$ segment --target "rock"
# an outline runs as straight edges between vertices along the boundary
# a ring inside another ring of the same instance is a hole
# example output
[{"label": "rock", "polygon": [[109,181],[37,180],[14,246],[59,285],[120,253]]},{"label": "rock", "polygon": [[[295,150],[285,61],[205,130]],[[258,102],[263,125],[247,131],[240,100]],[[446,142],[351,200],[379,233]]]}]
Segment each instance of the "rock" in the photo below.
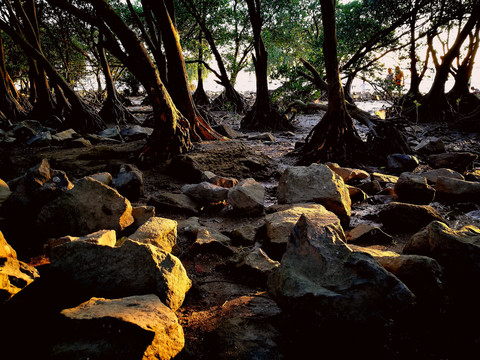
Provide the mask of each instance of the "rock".
[{"label": "rock", "polygon": [[119,193],[127,198],[132,201],[137,201],[140,197],[144,195],[144,190],[143,175],[141,171],[134,165],[130,164],[122,164],[118,173],[112,180],[112,185]]},{"label": "rock", "polygon": [[263,186],[252,178],[247,178],[239,183],[238,185],[228,190],[228,203],[232,206],[234,211],[238,212],[246,216],[252,216],[262,214],[264,210],[265,190]]},{"label": "rock", "polygon": [[248,140],[252,140],[269,141],[274,142],[275,140],[275,138],[271,133],[267,132],[265,133],[261,133],[248,136]]},{"label": "rock", "polygon": [[219,203],[227,200],[228,194],[228,189],[213,184],[208,182],[202,182],[198,184],[189,184],[182,186],[181,191],[186,195],[199,204],[206,205]]},{"label": "rock", "polygon": [[235,250],[230,245],[230,238],[216,231],[205,229],[207,228],[200,228],[197,233],[197,237],[195,242],[191,246],[189,250],[189,254],[212,254],[212,253],[225,256],[230,256],[235,254]]},{"label": "rock", "polygon": [[103,246],[81,241],[76,241],[52,248],[50,256],[52,268],[66,276],[67,280],[68,290],[89,297],[100,297],[113,298],[144,294],[155,294],[168,306],[175,311],[180,307],[191,284],[184,267],[178,258],[153,245],[145,244],[130,240],[126,240],[120,247]]},{"label": "rock", "polygon": [[73,308],[65,309],[60,312],[62,316],[59,342],[55,344],[51,350],[51,358],[58,359],[152,359],[162,359],[166,360],[174,358],[184,347],[184,336],[183,331],[174,312],[162,303],[156,295],[148,294],[149,295],[127,297],[116,299],[93,298]]},{"label": "rock", "polygon": [[452,229],[443,223],[437,221],[432,223],[411,237],[409,241],[405,246],[403,252],[405,254],[429,256],[434,259],[443,267],[444,271],[446,287],[451,295],[463,306],[468,304],[477,307],[480,296],[480,229],[473,226],[466,226],[458,230]]},{"label": "rock", "polygon": [[250,246],[254,244],[256,240],[257,235],[259,228],[252,225],[245,225],[234,229],[229,235],[235,245],[242,246]]},{"label": "rock", "polygon": [[418,160],[415,156],[411,155],[401,154],[390,154],[387,158],[387,167],[392,171],[398,174],[405,172],[409,172],[414,170],[419,164]]},{"label": "rock", "polygon": [[167,252],[171,252],[173,247],[176,245],[177,237],[177,221],[159,217],[152,217],[138,228],[133,234],[129,236],[130,239],[141,243],[150,244],[158,247]]},{"label": "rock", "polygon": [[279,181],[277,193],[279,204],[293,204],[298,203],[313,202],[321,204],[325,206],[327,210],[334,212],[342,221],[342,223],[348,224],[351,213],[351,200],[347,189],[342,178],[336,174],[325,165],[321,164],[313,164],[307,167],[301,166],[288,167],[284,172]]},{"label": "rock", "polygon": [[366,247],[353,244],[348,244],[348,247],[353,251],[358,252],[362,252],[370,255],[375,258],[382,257],[394,257],[401,256],[397,253],[392,251],[381,250],[376,248],[370,247]]},{"label": "rock", "polygon": [[42,131],[43,127],[39,121],[33,120],[25,120],[17,123],[13,129],[13,135],[17,140],[22,141],[26,141],[31,138],[35,136],[37,132]]},{"label": "rock", "polygon": [[412,174],[408,172],[403,172],[400,176],[398,180],[395,185],[394,189],[399,201],[415,204],[419,204],[421,205],[430,203],[434,200],[435,196],[435,189],[431,186],[427,184],[426,178],[421,175]]},{"label": "rock", "polygon": [[17,259],[17,255],[15,251],[6,241],[1,231],[0,232],[0,304],[2,304],[10,299],[38,278],[40,275],[37,269]]},{"label": "rock", "polygon": [[127,141],[132,141],[144,139],[148,138],[153,132],[153,128],[145,127],[139,126],[141,125],[131,125],[120,130],[120,134],[126,142]]},{"label": "rock", "polygon": [[440,168],[417,174],[426,178],[428,183],[431,184],[435,184],[438,178],[441,177],[445,177],[457,179],[461,180],[465,180],[464,176],[461,174],[457,172],[450,169],[444,168]]},{"label": "rock", "polygon": [[372,181],[366,182],[358,185],[358,188],[363,191],[367,194],[369,195],[373,195],[378,194],[381,190],[382,192],[382,186],[381,186],[379,181],[378,180],[374,180]]},{"label": "rock", "polygon": [[456,178],[439,177],[435,185],[435,189],[437,193],[437,197],[439,201],[451,202],[455,203],[464,202],[472,202],[480,205],[480,182],[471,182],[463,180],[455,179]]},{"label": "rock", "polygon": [[99,132],[97,135],[103,138],[118,140],[119,140],[123,141],[122,137],[120,133],[120,129],[119,126],[115,126],[108,128]]},{"label": "rock", "polygon": [[12,193],[7,183],[1,179],[0,180],[0,206]]},{"label": "rock", "polygon": [[368,224],[361,224],[346,233],[346,239],[347,243],[361,244],[364,245],[387,244],[392,244],[393,237],[385,232],[379,228]]},{"label": "rock", "polygon": [[466,171],[465,176],[465,178],[461,178],[461,180],[474,181],[480,181],[480,169],[476,168],[477,169],[474,169]]},{"label": "rock", "polygon": [[184,214],[195,215],[199,213],[200,206],[195,202],[188,196],[183,194],[172,193],[161,191],[155,193],[155,196],[150,197],[147,204],[155,207],[156,212],[179,212]]},{"label": "rock", "polygon": [[413,149],[417,154],[425,155],[443,153],[445,152],[445,145],[441,139],[440,138],[432,137],[428,137],[424,139]]},{"label": "rock", "polygon": [[363,170],[349,168],[347,167],[340,167],[338,164],[334,163],[326,163],[325,165],[327,166],[333,171],[337,174],[341,176],[345,183],[351,180],[362,180],[367,178],[370,176],[369,173]]},{"label": "rock", "polygon": [[53,140],[50,131],[40,131],[35,135],[27,140],[26,143],[28,145],[41,147],[42,146],[50,146]]},{"label": "rock", "polygon": [[226,124],[218,124],[220,125],[213,126],[213,129],[218,132],[218,133],[231,139],[234,139],[243,137],[243,134],[240,133],[234,130],[233,128]]},{"label": "rock", "polygon": [[137,228],[145,223],[150,218],[155,216],[155,207],[153,206],[135,206],[133,207],[132,208],[132,215],[134,219],[134,221],[132,225],[133,227]]},{"label": "rock", "polygon": [[379,213],[379,217],[384,226],[390,231],[404,233],[411,232],[415,232],[426,226],[433,221],[440,221],[445,222],[446,220],[434,209],[430,206],[426,205],[417,205],[393,202],[386,205]]},{"label": "rock", "polygon": [[437,311],[444,308],[446,300],[445,295],[443,269],[438,262],[430,257],[417,255],[402,255],[393,257],[389,256],[374,257],[385,269],[389,271],[402,281],[415,295],[420,306],[425,310],[431,311],[435,310]]},{"label": "rock", "polygon": [[369,197],[367,193],[360,189],[360,188],[348,185],[346,185],[347,188],[349,193],[352,204],[355,203],[364,201]]},{"label": "rock", "polygon": [[382,185],[389,183],[395,184],[398,180],[398,177],[396,176],[385,174],[375,172],[371,174],[371,180],[374,181],[376,180],[377,181]]},{"label": "rock", "polygon": [[116,190],[88,177],[79,180],[73,189],[67,191],[57,198],[43,207],[40,212],[37,218],[37,223],[42,230],[48,235],[53,237],[68,234],[74,236],[82,236],[103,229],[109,229],[121,231],[133,223],[132,211],[132,207],[129,200],[119,194]]},{"label": "rock", "polygon": [[265,220],[267,235],[269,240],[268,251],[274,258],[280,259],[285,251],[291,234],[295,226],[302,214],[318,223],[322,226],[326,226],[336,232],[339,238],[345,241],[345,235],[339,219],[333,212],[327,210],[323,205],[317,204],[295,204],[288,209],[265,215]]},{"label": "rock", "polygon": [[440,154],[434,154],[427,157],[427,163],[434,168],[446,168],[454,170],[462,173],[468,169],[478,157],[478,155],[468,152],[448,152]]},{"label": "rock", "polygon": [[231,188],[237,185],[238,185],[239,181],[237,179],[230,177],[225,177],[219,176],[209,171],[202,171],[201,180],[204,181],[208,182],[214,185],[226,188]]},{"label": "rock", "polygon": [[111,247],[115,246],[117,241],[116,234],[114,230],[101,230],[94,233],[81,237],[66,236],[56,239],[51,239],[47,242],[50,249],[56,246],[59,246],[70,242],[77,241],[83,241],[99,245],[111,246]]},{"label": "rock", "polygon": [[191,183],[197,183],[201,181],[202,175],[202,171],[199,163],[190,155],[176,155],[172,160],[170,164],[170,172],[176,177],[184,181]]},{"label": "rock", "polygon": [[104,172],[100,173],[96,173],[88,176],[108,186],[110,186],[112,182],[113,178],[111,174],[108,172]]},{"label": "rock", "polygon": [[280,315],[281,311],[275,302],[264,291],[253,295],[245,295],[236,297],[232,299],[228,298],[222,305],[222,314],[218,318],[213,329],[202,341],[205,345],[205,358],[212,359],[232,360],[237,359],[254,359],[277,360],[284,359],[282,340],[282,335],[277,326],[276,318]]},{"label": "rock", "polygon": [[204,227],[200,224],[198,217],[191,217],[189,218],[184,220],[180,220],[178,221],[177,230],[178,234],[183,234],[192,235],[196,236],[199,230]]},{"label": "rock", "polygon": [[55,142],[60,143],[72,140],[75,138],[80,137],[80,136],[74,129],[70,128],[70,129],[65,130],[52,135],[52,140]]},{"label": "rock", "polygon": [[254,247],[253,249],[249,249],[238,254],[236,259],[232,259],[232,272],[243,282],[253,286],[258,286],[265,287],[269,276],[272,270],[280,265],[280,263],[269,258],[267,254],[259,247]]},{"label": "rock", "polygon": [[351,251],[337,233],[326,227],[315,224],[306,217],[302,215],[295,228],[279,267],[272,271],[268,279],[268,291],[284,310],[306,317],[311,321],[335,320],[363,324],[383,322],[414,306],[415,297],[405,285],[381,266],[368,254]]}]

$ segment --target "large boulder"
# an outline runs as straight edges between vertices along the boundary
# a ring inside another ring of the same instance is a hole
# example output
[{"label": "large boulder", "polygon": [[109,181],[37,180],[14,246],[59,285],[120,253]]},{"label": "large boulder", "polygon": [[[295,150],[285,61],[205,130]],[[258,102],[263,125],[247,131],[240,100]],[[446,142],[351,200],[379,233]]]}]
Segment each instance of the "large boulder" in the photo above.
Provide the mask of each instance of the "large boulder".
[{"label": "large boulder", "polygon": [[343,241],[345,237],[339,218],[332,212],[327,210],[323,205],[317,204],[295,204],[287,209],[269,214],[265,215],[265,222],[267,235],[269,242],[267,247],[270,254],[274,257],[280,259],[286,249],[289,238],[297,222],[303,214],[309,218],[315,219],[315,221],[323,226],[327,226],[334,230]]},{"label": "large boulder", "polygon": [[15,250],[7,243],[1,231],[0,232],[0,305],[11,298],[40,276],[40,275],[37,269],[23,262],[18,260]]},{"label": "large boulder", "polygon": [[185,341],[183,331],[174,312],[162,303],[156,295],[134,296],[116,299],[93,298],[73,308],[65,309],[61,312],[62,317],[58,331],[61,339],[51,348],[50,359],[139,359],[150,360],[157,359],[168,360],[173,358],[183,349]]},{"label": "large boulder", "polygon": [[435,190],[432,186],[428,185],[426,178],[420,175],[413,174],[408,172],[403,172],[399,177],[394,189],[399,201],[415,204],[423,205],[431,203],[435,197]]},{"label": "large boulder", "polygon": [[228,190],[228,203],[232,206],[234,211],[239,212],[247,216],[253,216],[261,214],[264,210],[265,188],[253,178],[247,178],[234,187]]},{"label": "large boulder", "polygon": [[130,239],[141,243],[150,244],[154,245],[168,252],[171,252],[177,241],[177,221],[159,217],[152,217],[138,228],[133,234],[129,236]]},{"label": "large boulder", "polygon": [[121,195],[114,189],[88,177],[79,180],[76,184],[74,188],[64,193],[53,201],[44,206],[41,210],[37,218],[37,223],[42,230],[50,236],[60,236],[64,235],[81,236],[103,229],[108,229],[121,231],[133,223],[132,208],[130,201]]},{"label": "large boulder", "polygon": [[342,178],[334,173],[328,166],[321,164],[313,164],[307,167],[303,166],[293,166],[286,169],[280,179],[277,192],[279,204],[290,204],[314,202],[324,205],[324,207],[338,215],[342,222],[348,224],[351,213],[351,201],[348,190]]},{"label": "large boulder", "polygon": [[68,286],[86,296],[92,296],[112,298],[146,294],[156,294],[168,306],[173,310],[179,309],[187,292],[192,285],[182,264],[178,258],[153,245],[145,244],[130,240],[126,240],[121,247],[102,246],[82,241],[76,241],[52,248],[50,258],[52,267],[69,278]]},{"label": "large boulder", "polygon": [[458,179],[443,177],[439,177],[435,185],[435,189],[438,195],[438,200],[443,201],[456,203],[461,202],[473,202],[480,205],[480,182],[472,182]]},{"label": "large boulder", "polygon": [[436,260],[444,268],[445,280],[452,296],[458,299],[459,297],[466,301],[479,303],[480,297],[480,229],[473,226],[466,226],[458,230],[453,229],[441,222],[435,221],[411,237],[409,241],[405,246],[403,252],[406,254],[412,254],[428,256]]},{"label": "large boulder", "polygon": [[393,232],[406,233],[419,231],[419,230],[433,221],[438,221],[447,222],[433,207],[426,205],[417,205],[397,202],[393,202],[384,206],[379,213],[379,217],[385,228]]},{"label": "large boulder", "polygon": [[328,227],[322,226],[302,215],[295,228],[279,267],[272,271],[268,279],[268,289],[273,298],[286,310],[301,314],[310,319],[344,321],[356,323],[382,323],[414,305],[415,297],[405,285],[376,262],[369,254],[351,251],[337,233]]}]

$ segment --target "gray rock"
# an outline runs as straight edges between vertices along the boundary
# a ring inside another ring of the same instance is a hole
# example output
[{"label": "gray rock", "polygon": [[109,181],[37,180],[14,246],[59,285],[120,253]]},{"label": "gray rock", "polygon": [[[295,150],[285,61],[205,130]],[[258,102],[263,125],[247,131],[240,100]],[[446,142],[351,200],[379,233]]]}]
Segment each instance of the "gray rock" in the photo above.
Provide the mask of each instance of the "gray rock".
[{"label": "gray rock", "polygon": [[456,203],[461,202],[472,202],[480,205],[480,182],[472,182],[451,178],[443,177],[439,177],[435,185],[435,189],[437,193],[438,200],[443,201]]},{"label": "gray rock", "polygon": [[232,269],[233,274],[239,278],[243,282],[255,286],[260,286],[265,287],[267,282],[268,277],[273,269],[274,269],[280,265],[280,263],[269,258],[269,256],[259,247],[255,247],[252,249],[247,249],[239,253],[232,261],[233,264]]},{"label": "gray rock", "polygon": [[130,239],[141,243],[150,244],[158,247],[167,252],[171,252],[177,241],[177,221],[159,217],[152,217],[138,228],[133,234],[129,236]]},{"label": "gray rock", "polygon": [[473,226],[466,226],[458,230],[452,229],[443,223],[435,221],[411,237],[409,242],[404,246],[403,254],[422,255],[433,258],[443,267],[444,271],[446,287],[451,295],[463,305],[470,304],[477,307],[480,296],[480,229]]},{"label": "gray rock", "polygon": [[435,190],[432,186],[428,185],[426,178],[421,175],[412,174],[408,172],[403,172],[400,176],[397,182],[396,182],[394,190],[398,197],[399,201],[415,204],[419,204],[422,205],[431,203],[435,197]]},{"label": "gray rock", "polygon": [[196,202],[203,205],[214,204],[221,202],[226,201],[228,196],[228,189],[213,184],[208,182],[202,182],[198,184],[189,184],[182,186],[181,191],[186,195]]},{"label": "gray rock", "polygon": [[400,233],[415,232],[426,226],[433,221],[439,221],[446,222],[446,220],[434,209],[430,206],[426,205],[418,205],[394,202],[392,202],[379,211],[379,216],[380,220],[387,230]]},{"label": "gray rock", "polygon": [[261,133],[249,136],[248,135],[248,140],[252,140],[269,141],[275,141],[275,138],[271,133],[267,132],[265,133]]},{"label": "gray rock", "polygon": [[309,317],[309,321],[338,320],[350,321],[354,323],[369,323],[382,322],[395,316],[412,307],[415,302],[415,297],[405,285],[381,266],[368,254],[351,251],[335,231],[323,226],[318,226],[302,215],[296,226],[280,266],[273,271],[268,279],[268,291],[283,309]]},{"label": "gray rock", "polygon": [[52,142],[53,140],[50,131],[40,131],[32,137],[27,140],[26,143],[27,145],[36,146],[49,146]]},{"label": "gray rock", "polygon": [[80,136],[75,130],[70,128],[70,129],[65,130],[57,133],[53,135],[52,136],[53,141],[56,142],[60,143],[72,140],[75,138],[80,137]]},{"label": "gray rock", "polygon": [[444,168],[439,168],[422,173],[418,174],[426,178],[428,183],[431,184],[435,184],[438,178],[441,177],[445,177],[457,179],[461,180],[465,180],[464,176],[461,174],[453,170]]},{"label": "gray rock", "polygon": [[247,178],[239,183],[238,185],[228,190],[228,203],[233,207],[234,211],[238,212],[246,216],[252,215],[252,216],[260,214],[264,211],[265,190],[263,186],[252,178]]},{"label": "gray rock", "polygon": [[361,224],[346,233],[346,240],[350,245],[350,243],[366,245],[385,244],[391,244],[393,240],[392,236],[386,233],[381,229],[377,227],[367,224]]},{"label": "gray rock", "polygon": [[390,183],[394,184],[398,181],[398,177],[396,176],[385,174],[375,172],[371,174],[371,180],[374,181],[376,180],[377,181],[382,185],[384,185]]},{"label": "gray rock", "polygon": [[197,230],[197,238],[188,251],[190,255],[203,254],[216,254],[224,256],[231,256],[235,254],[235,249],[230,245],[231,241],[230,238],[217,231],[211,230],[203,227]]},{"label": "gray rock", "polygon": [[168,306],[173,310],[177,310],[184,301],[185,295],[192,285],[182,264],[178,258],[153,245],[143,244],[127,239],[120,247],[103,246],[81,241],[71,242],[51,249],[50,259],[52,268],[66,276],[69,290],[79,292],[82,296],[114,298],[145,294],[155,294]]},{"label": "gray rock", "polygon": [[145,139],[149,137],[153,132],[153,128],[145,127],[143,127],[139,125],[132,125],[127,127],[120,130],[120,134],[126,142],[127,141],[131,141]]},{"label": "gray rock", "polygon": [[427,309],[428,311],[444,309],[446,302],[443,269],[437,261],[430,257],[417,255],[400,255],[398,256],[381,256],[375,258],[385,269],[389,271],[402,281],[415,295],[418,303],[423,309]]},{"label": "gray rock", "polygon": [[468,152],[446,152],[448,153],[434,154],[427,157],[427,163],[434,168],[446,168],[454,170],[462,173],[468,169],[478,157],[478,155]]},{"label": "gray rock", "polygon": [[424,155],[443,153],[445,152],[445,145],[441,139],[440,138],[432,137],[428,137],[424,139],[416,146],[415,145],[414,151],[419,154]]},{"label": "gray rock", "polygon": [[416,157],[412,155],[400,154],[390,154],[387,158],[387,167],[392,171],[399,174],[404,172],[408,172],[412,171],[419,165],[419,161]]},{"label": "gray rock", "polygon": [[156,295],[148,295],[127,297],[116,299],[93,298],[73,308],[61,310],[62,326],[57,331],[60,335],[60,341],[55,344],[51,350],[51,358],[88,359],[172,359],[183,349],[185,341],[183,331],[174,312],[162,303]]},{"label": "gray rock", "polygon": [[134,165],[130,164],[122,164],[118,173],[112,180],[112,185],[119,193],[127,198],[132,201],[137,201],[140,197],[144,195],[144,188],[143,175],[141,171]]},{"label": "gray rock", "polygon": [[283,174],[279,182],[277,193],[279,204],[290,204],[312,202],[318,203],[324,205],[327,209],[338,215],[342,222],[348,224],[351,213],[351,200],[348,191],[342,178],[331,170],[326,165],[320,164],[313,164],[307,167],[301,166],[288,167]]},{"label": "gray rock", "polygon": [[250,246],[254,244],[256,240],[257,234],[260,228],[249,224],[234,229],[229,235],[235,245],[246,246]]},{"label": "gray rock", "polygon": [[373,195],[377,194],[382,191],[382,187],[379,181],[377,180],[371,180],[373,181],[366,182],[358,185],[358,188],[363,191],[367,194],[369,195]]},{"label": "gray rock", "polygon": [[163,191],[155,192],[155,196],[152,196],[148,201],[148,205],[154,206],[157,212],[178,212],[190,215],[195,215],[199,213],[200,205],[194,201],[188,196],[184,194],[172,193]]},{"label": "gray rock", "polygon": [[225,177],[219,176],[209,171],[202,171],[201,180],[204,181],[208,182],[214,185],[219,186],[226,188],[231,188],[237,185],[238,185],[239,181],[237,179],[230,177]]},{"label": "gray rock", "polygon": [[275,258],[280,258],[285,251],[291,234],[297,222],[303,214],[311,219],[315,219],[315,222],[322,226],[326,226],[336,232],[339,238],[345,241],[345,235],[339,219],[333,212],[327,210],[323,205],[317,204],[296,204],[287,209],[269,214],[265,215],[265,222],[267,234],[269,241],[268,247],[269,253],[275,254]]},{"label": "gray rock", "polygon": [[119,194],[116,190],[88,177],[79,180],[73,189],[67,191],[57,198],[43,207],[40,212],[37,218],[37,223],[41,230],[50,236],[55,237],[66,235],[81,236],[103,229],[109,229],[120,231],[133,223],[132,211],[132,207],[129,200]]}]

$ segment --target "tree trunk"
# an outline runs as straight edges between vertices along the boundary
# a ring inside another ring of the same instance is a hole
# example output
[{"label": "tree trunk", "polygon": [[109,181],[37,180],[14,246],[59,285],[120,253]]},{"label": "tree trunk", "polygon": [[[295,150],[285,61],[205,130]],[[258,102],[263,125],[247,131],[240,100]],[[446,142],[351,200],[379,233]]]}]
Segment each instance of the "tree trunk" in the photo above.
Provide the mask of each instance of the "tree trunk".
[{"label": "tree trunk", "polygon": [[110,68],[108,61],[106,57],[105,50],[102,44],[102,34],[100,37],[98,44],[98,52],[105,79],[107,95],[99,114],[105,123],[110,124],[116,124],[118,125],[131,123],[138,124],[138,121],[123,104],[119,98],[118,93],[114,85]]},{"label": "tree trunk", "polygon": [[161,32],[167,60],[167,71],[168,83],[171,84],[168,88],[169,94],[171,95],[173,102],[190,123],[190,127],[192,139],[196,141],[203,140],[217,140],[223,137],[214,131],[205,119],[204,120],[196,108],[189,88],[189,83],[185,63],[178,33],[175,26],[166,4],[154,0],[150,0],[149,4],[157,18]]},{"label": "tree trunk", "polygon": [[299,163],[305,165],[316,162],[323,162],[334,161],[339,163],[344,166],[355,164],[360,160],[365,160],[363,156],[367,153],[365,145],[356,133],[352,119],[347,111],[342,85],[340,79],[338,58],[337,57],[337,44],[335,20],[335,4],[334,0],[321,0],[322,18],[324,29],[324,40],[323,47],[325,59],[328,88],[328,107],[326,113],[320,121],[312,130],[308,136],[305,144],[303,148],[303,155]]},{"label": "tree trunk", "polygon": [[203,49],[203,39],[200,33],[199,38],[199,45],[198,52],[199,62],[197,65],[197,78],[198,78],[196,91],[193,95],[193,99],[196,105],[209,105],[210,101],[206,93],[204,88],[203,73],[203,60],[204,56]]},{"label": "tree trunk", "polygon": [[256,100],[253,106],[247,113],[241,122],[241,128],[253,130],[291,130],[294,128],[287,118],[272,106],[270,97],[268,91],[268,75],[267,71],[268,61],[268,55],[261,34],[262,22],[260,8],[260,0],[246,0],[248,5],[250,19],[252,26],[254,37],[254,43],[255,55],[253,58],[255,68],[256,82]]},{"label": "tree trunk", "polygon": [[246,110],[246,103],[242,97],[235,89],[229,79],[225,65],[221,55],[217,48],[214,38],[211,32],[207,27],[202,17],[198,11],[193,1],[189,0],[181,0],[184,5],[195,18],[199,26],[200,26],[214,56],[219,70],[219,84],[225,87],[224,96],[233,106],[235,112],[242,113]]},{"label": "tree trunk", "polygon": [[0,110],[4,116],[13,122],[15,122],[25,118],[27,115],[27,111],[23,107],[17,100],[17,99],[11,92],[11,88],[9,82],[9,77],[6,69],[5,58],[1,31],[0,33]]},{"label": "tree trunk", "polygon": [[461,46],[480,19],[480,1],[474,8],[467,22],[463,28],[459,33],[455,42],[443,58],[442,63],[437,68],[436,74],[432,85],[428,93],[420,100],[421,106],[419,107],[420,119],[434,121],[444,120],[448,118],[452,118],[452,114],[449,108],[449,105],[445,93],[445,84],[448,78],[451,66],[455,58],[459,56]]}]

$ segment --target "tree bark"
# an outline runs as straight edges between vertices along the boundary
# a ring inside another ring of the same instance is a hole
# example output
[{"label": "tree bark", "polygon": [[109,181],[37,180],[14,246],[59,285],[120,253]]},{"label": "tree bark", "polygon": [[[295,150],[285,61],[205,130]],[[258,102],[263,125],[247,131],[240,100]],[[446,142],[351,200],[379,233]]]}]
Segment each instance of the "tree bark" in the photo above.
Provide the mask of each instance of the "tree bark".
[{"label": "tree bark", "polygon": [[342,85],[340,79],[338,58],[337,57],[337,42],[335,20],[335,0],[321,0],[322,18],[324,30],[324,40],[323,47],[324,53],[328,87],[328,107],[326,113],[320,121],[312,130],[307,137],[306,142],[303,148],[303,155],[298,164],[306,165],[317,162],[321,162],[336,161],[344,166],[355,164],[361,160],[365,160],[366,150],[365,145],[357,134],[350,116],[346,108],[346,104]]},{"label": "tree bark", "polygon": [[276,109],[272,105],[268,90],[268,75],[267,71],[268,61],[268,53],[266,50],[265,45],[261,36],[262,21],[260,9],[260,0],[246,0],[248,6],[250,19],[252,26],[254,37],[254,43],[255,55],[253,58],[255,68],[256,82],[256,100],[253,106],[247,113],[241,122],[241,128],[253,130],[291,130],[294,128],[287,118]]}]

